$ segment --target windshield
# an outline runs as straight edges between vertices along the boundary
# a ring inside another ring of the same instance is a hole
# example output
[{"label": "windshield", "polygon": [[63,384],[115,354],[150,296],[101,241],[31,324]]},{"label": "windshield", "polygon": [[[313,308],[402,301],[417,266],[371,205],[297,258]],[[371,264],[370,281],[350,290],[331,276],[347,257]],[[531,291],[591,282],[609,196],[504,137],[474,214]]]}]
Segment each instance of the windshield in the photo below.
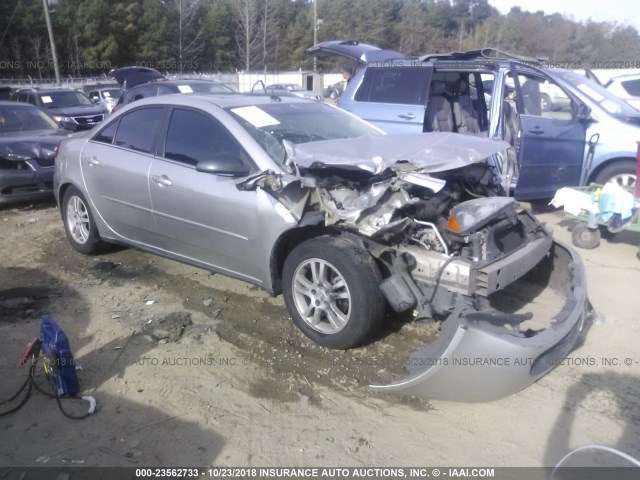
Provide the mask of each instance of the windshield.
[{"label": "windshield", "polygon": [[356,138],[369,135],[381,135],[381,132],[363,121],[345,112],[321,103],[308,103],[284,103],[230,108],[226,109],[240,124],[255,139],[275,162],[282,164],[285,159],[284,139],[295,144],[334,139]]},{"label": "windshield", "polygon": [[4,106],[0,106],[0,133],[16,132],[23,131],[50,130],[56,130],[59,128],[56,122],[38,108],[30,106],[17,104],[19,105]]},{"label": "windshield", "polygon": [[93,105],[89,98],[77,91],[61,91],[57,92],[49,92],[40,94],[41,103],[44,108],[62,108],[89,105]]},{"label": "windshield", "polygon": [[613,116],[623,119],[630,116],[637,116],[638,112],[621,99],[592,80],[580,74],[569,71],[558,71],[557,75],[578,90],[596,104]]}]

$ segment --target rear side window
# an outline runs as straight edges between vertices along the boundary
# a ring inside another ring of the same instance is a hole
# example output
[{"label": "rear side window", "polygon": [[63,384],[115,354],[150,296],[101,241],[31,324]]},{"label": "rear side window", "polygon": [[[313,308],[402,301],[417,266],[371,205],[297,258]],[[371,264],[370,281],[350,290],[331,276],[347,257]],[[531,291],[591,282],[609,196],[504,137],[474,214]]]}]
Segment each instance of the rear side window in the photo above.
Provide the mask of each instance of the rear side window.
[{"label": "rear side window", "polygon": [[168,129],[165,147],[165,158],[195,166],[200,161],[206,161],[215,158],[225,158],[232,162],[236,161],[240,163],[241,150],[235,138],[217,121],[206,114],[190,110],[176,109],[172,115]]},{"label": "rear side window", "polygon": [[123,116],[120,120],[115,139],[114,144],[126,148],[145,153],[151,153],[153,147],[155,135],[159,128],[162,120],[162,114],[163,108],[159,107],[151,107],[136,110]]},{"label": "rear side window", "polygon": [[398,104],[425,105],[427,100],[427,87],[429,80],[429,69],[422,67],[376,67],[367,69],[361,86],[355,96],[355,101]]},{"label": "rear side window", "polygon": [[624,89],[629,95],[633,96],[640,97],[640,79],[636,80],[632,80],[621,82],[622,85]]}]

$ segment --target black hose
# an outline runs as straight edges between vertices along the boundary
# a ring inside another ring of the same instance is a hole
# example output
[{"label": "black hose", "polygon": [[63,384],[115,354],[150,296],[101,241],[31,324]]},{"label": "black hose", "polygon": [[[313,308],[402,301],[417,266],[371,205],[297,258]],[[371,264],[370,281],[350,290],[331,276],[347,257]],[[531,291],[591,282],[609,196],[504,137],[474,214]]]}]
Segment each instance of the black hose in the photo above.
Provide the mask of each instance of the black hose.
[{"label": "black hose", "polygon": [[63,415],[70,419],[77,420],[85,419],[92,414],[91,412],[78,416],[71,415],[63,408],[61,400],[83,400],[82,398],[76,397],[67,397],[63,398],[58,395],[55,385],[54,377],[47,375],[49,379],[54,393],[52,394],[46,391],[39,386],[35,379],[38,358],[34,358],[28,372],[27,378],[18,391],[10,398],[4,401],[0,402],[0,406],[5,405],[13,401],[22,393],[24,389],[28,387],[27,392],[25,396],[18,405],[9,410],[4,412],[0,412],[0,416],[4,416],[15,412],[25,405],[29,398],[34,387],[37,391],[50,398],[55,398],[59,408]]}]

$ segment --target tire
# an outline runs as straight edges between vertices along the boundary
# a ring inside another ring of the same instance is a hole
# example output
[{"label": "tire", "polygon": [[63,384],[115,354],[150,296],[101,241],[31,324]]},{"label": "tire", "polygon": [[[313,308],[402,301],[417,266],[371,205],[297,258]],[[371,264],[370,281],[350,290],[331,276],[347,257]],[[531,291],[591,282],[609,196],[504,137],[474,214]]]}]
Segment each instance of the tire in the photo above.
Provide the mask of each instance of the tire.
[{"label": "tire", "polygon": [[595,179],[595,183],[602,185],[609,183],[613,183],[630,190],[633,194],[635,188],[637,168],[635,161],[627,160],[618,161],[606,166],[597,175]]},{"label": "tire", "polygon": [[594,249],[600,244],[600,233],[599,229],[589,229],[588,224],[586,223],[579,223],[574,226],[572,230],[572,241],[575,246],[584,249]]},{"label": "tire", "polygon": [[549,96],[545,94],[541,94],[540,97],[540,106],[542,111],[548,111],[552,110],[552,103]]},{"label": "tire", "polygon": [[306,241],[294,248],[285,261],[283,272],[283,292],[286,306],[294,322],[303,333],[317,344],[330,348],[346,349],[359,345],[372,336],[380,326],[385,310],[385,303],[378,287],[382,279],[379,269],[371,256],[361,248],[341,238],[333,236],[320,236]]},{"label": "tire", "polygon": [[79,252],[85,254],[90,254],[99,252],[104,245],[103,241],[100,238],[98,230],[87,202],[81,192],[76,187],[72,186],[67,189],[64,195],[61,207],[64,226],[67,237],[74,248]]},{"label": "tire", "polygon": [[332,100],[337,100],[338,96],[339,96],[337,91],[334,89],[332,89],[330,95],[329,95]]}]

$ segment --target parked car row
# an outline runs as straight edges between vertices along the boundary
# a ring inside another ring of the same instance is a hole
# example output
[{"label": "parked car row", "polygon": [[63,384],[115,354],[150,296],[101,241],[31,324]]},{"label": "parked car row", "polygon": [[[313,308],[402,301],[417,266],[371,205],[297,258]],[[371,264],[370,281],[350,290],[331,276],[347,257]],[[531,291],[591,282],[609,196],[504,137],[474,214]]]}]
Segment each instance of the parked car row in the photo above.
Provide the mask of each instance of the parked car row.
[{"label": "parked car row", "polygon": [[9,87],[0,86],[0,97],[12,102],[0,102],[0,204],[51,197],[52,193],[54,150],[64,136],[70,133],[91,129],[102,122],[113,112],[139,99],[172,93],[233,93],[232,89],[223,84],[201,80],[166,80],[157,70],[141,67],[126,67],[110,72],[122,87],[109,84],[84,86],[84,93],[71,88],[22,88],[14,90]]}]

